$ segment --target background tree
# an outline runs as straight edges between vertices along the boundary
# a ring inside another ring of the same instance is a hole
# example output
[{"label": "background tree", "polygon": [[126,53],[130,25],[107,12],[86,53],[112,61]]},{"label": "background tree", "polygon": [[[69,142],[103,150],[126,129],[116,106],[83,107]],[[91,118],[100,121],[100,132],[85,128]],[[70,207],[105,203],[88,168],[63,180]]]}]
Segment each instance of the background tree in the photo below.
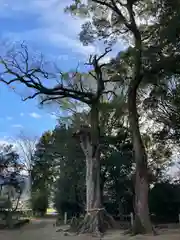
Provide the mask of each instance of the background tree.
[{"label": "background tree", "polygon": [[11,228],[13,227],[13,223],[12,214],[17,210],[23,191],[25,188],[26,180],[22,173],[22,166],[19,162],[19,158],[18,154],[14,151],[13,145],[1,145],[0,156],[0,182],[1,204],[0,208],[4,210],[9,209],[7,210],[9,211],[5,212],[5,216],[6,222],[8,227]]},{"label": "background tree", "polygon": [[53,141],[52,133],[49,131],[50,132],[45,132],[41,137],[37,143],[35,151],[33,158],[33,162],[31,174],[32,180],[32,207],[35,213],[36,211],[41,213],[42,215],[46,213],[47,208],[50,201],[52,201],[52,189],[53,183],[55,180],[56,175],[55,168],[55,160],[52,151],[50,150],[52,145]]},{"label": "background tree", "polygon": [[76,215],[78,216],[80,212],[85,211],[86,202],[85,197],[85,166],[85,162],[84,155],[80,146],[76,139],[72,138],[75,128],[76,127],[71,124],[67,126],[60,124],[54,129],[53,133],[54,141],[53,152],[55,152],[57,160],[59,164],[59,173],[57,177],[55,188],[55,206],[59,213],[64,217],[64,212],[68,212],[68,218]]},{"label": "background tree", "polygon": [[[152,214],[152,218],[155,223],[159,223],[159,222],[163,223],[174,222],[178,222],[178,217],[177,212],[179,212],[180,204],[179,189],[180,185],[178,184],[173,183],[166,180],[155,184],[150,193],[150,209]],[[166,209],[166,211],[163,210]]]},{"label": "background tree", "polygon": [[15,142],[16,147],[19,152],[21,164],[24,166],[24,171],[25,171],[30,174],[31,174],[32,167],[33,163],[33,158],[37,142],[37,138],[35,137],[30,137],[26,134],[22,132],[20,132],[16,139],[13,139]]},{"label": "background tree", "polygon": [[26,190],[25,196],[27,200],[26,203],[29,207],[31,205],[30,201],[31,197],[31,186],[32,178],[31,174],[33,165],[34,158],[34,154],[36,146],[37,138],[35,137],[30,137],[24,133],[23,132],[19,132],[21,133],[12,141],[15,143],[14,146],[19,155],[19,162],[21,165],[23,169],[22,169],[24,173],[27,177]]}]

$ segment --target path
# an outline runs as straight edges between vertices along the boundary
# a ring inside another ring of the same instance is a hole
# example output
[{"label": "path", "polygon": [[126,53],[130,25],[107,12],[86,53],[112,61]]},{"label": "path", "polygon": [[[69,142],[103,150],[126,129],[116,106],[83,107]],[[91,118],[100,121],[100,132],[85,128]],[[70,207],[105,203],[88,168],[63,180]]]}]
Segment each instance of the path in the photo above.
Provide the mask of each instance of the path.
[{"label": "path", "polygon": [[[20,229],[14,230],[4,230],[0,231],[0,239],[5,240],[71,240],[82,240],[85,238],[83,237],[78,237],[64,236],[62,233],[56,232],[56,228],[52,226],[55,221],[54,219],[40,219],[38,220],[32,220],[30,224],[28,224]],[[90,240],[91,239],[90,237],[86,237],[86,240]]]},{"label": "path", "polygon": [[[31,223],[20,229],[14,230],[8,230],[0,231],[0,239],[5,240],[85,240],[91,240],[93,239],[89,236],[65,236],[61,233],[60,232],[56,232],[56,229],[52,226],[55,221],[54,219],[42,219],[40,220],[33,220]],[[110,232],[106,235],[105,234],[104,240],[170,240],[168,239],[175,240],[179,240],[180,238],[180,230],[176,230],[176,231],[173,230],[172,232],[170,231],[163,233],[160,235],[154,237],[150,236],[139,236],[131,237],[127,235],[123,235],[120,231],[116,231]]]}]

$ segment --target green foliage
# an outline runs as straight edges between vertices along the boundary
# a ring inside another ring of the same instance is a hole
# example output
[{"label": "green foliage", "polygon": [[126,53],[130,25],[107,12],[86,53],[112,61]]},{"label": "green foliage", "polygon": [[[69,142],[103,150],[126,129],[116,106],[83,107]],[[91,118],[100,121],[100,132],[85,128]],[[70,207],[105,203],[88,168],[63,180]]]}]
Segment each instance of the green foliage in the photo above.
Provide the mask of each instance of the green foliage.
[{"label": "green foliage", "polygon": [[162,182],[160,183],[156,183],[155,185],[150,192],[150,209],[152,214],[154,214],[153,220],[156,222],[162,222],[160,223],[167,222],[165,223],[174,222],[178,222],[178,214],[180,210],[180,185],[167,182]]},{"label": "green foliage", "polygon": [[179,90],[179,79],[177,78],[178,79],[173,79],[167,80],[167,82],[158,86],[154,88],[153,89],[149,95],[144,101],[144,105],[147,110],[148,107],[150,116],[158,123],[162,126],[159,130],[155,136],[157,141],[158,140],[166,142],[165,141],[172,141],[176,144],[179,144],[179,138],[180,134],[179,129],[180,125],[179,104],[180,100],[179,95],[180,91]]},{"label": "green foliage", "polygon": [[14,149],[13,145],[9,145],[5,144],[0,146],[0,184],[1,204],[0,208],[7,208],[12,211],[16,211],[17,208],[19,203],[19,200],[23,191],[25,184],[25,180],[21,172],[22,168],[22,166],[20,163],[19,156],[17,152]]},{"label": "green foliage", "polygon": [[12,207],[12,202],[10,201],[11,200],[6,198],[8,197],[2,196],[0,198],[0,209],[11,209]]},{"label": "green foliage", "polygon": [[[122,120],[117,119],[116,112],[116,104],[112,109],[105,103],[101,105],[100,113],[101,123],[100,127],[101,133],[101,189],[104,196],[104,203],[109,204],[108,202],[113,201],[114,205],[119,205],[118,203],[120,199],[124,202],[124,207],[127,202],[126,200],[132,194],[131,178],[132,168],[132,146],[130,141],[128,129],[122,127]],[[62,215],[66,211],[68,212],[68,216],[76,215],[83,211],[85,206],[85,158],[77,140],[72,138],[73,131],[82,122],[89,119],[86,112],[73,115],[72,124],[68,127],[61,125],[54,130],[54,137],[58,144],[58,149],[61,160],[60,161],[60,170],[61,168],[59,179],[57,180],[55,193],[55,206]]]},{"label": "green foliage", "polygon": [[[83,122],[89,123],[89,117],[86,111],[81,113],[77,113],[71,116],[71,122],[67,125],[59,123],[53,131],[44,134],[37,145],[34,168],[33,172],[34,176],[33,189],[40,194],[47,194],[48,202],[53,201],[55,207],[62,216],[67,211],[68,217],[77,216],[84,211],[85,203],[85,159],[84,154],[81,149],[78,140],[72,137],[73,134]],[[115,99],[111,103],[103,102],[100,106],[101,155],[101,187],[103,202],[109,212],[114,215],[127,214],[133,210],[133,199],[134,189],[133,185],[134,161],[132,153],[132,144],[129,129],[124,126],[124,119],[126,115],[126,105],[123,99]],[[149,156],[150,163],[149,167],[157,177],[152,182],[160,181],[161,177],[160,172],[156,173],[159,169],[163,170],[167,167],[166,163],[169,159],[170,155],[165,153],[165,148],[160,144],[153,148],[154,142],[151,135],[143,136]],[[122,109],[118,110],[120,105],[122,105]]]},{"label": "green foliage", "polygon": [[32,183],[32,191],[34,195],[32,199],[32,205],[33,209],[37,209],[38,207],[38,202],[41,206],[41,201],[39,201],[39,198],[43,198],[44,197],[43,211],[47,208],[48,204],[52,201],[53,193],[53,184],[55,180],[57,173],[59,169],[57,169],[57,162],[54,154],[52,150],[53,138],[52,132],[48,131],[43,134],[36,146],[36,150],[34,154],[33,165],[31,173]]},{"label": "green foliage", "polygon": [[45,215],[46,211],[48,207],[48,196],[45,190],[44,191],[43,193],[42,190],[38,192],[39,191],[37,191],[33,193],[32,191],[32,195],[31,204],[33,212],[41,215],[41,216]]},{"label": "green foliage", "polygon": [[54,143],[54,149],[59,162],[60,168],[60,172],[58,177],[56,181],[55,190],[55,206],[58,211],[62,214],[67,210],[69,217],[80,211],[84,207],[85,199],[85,158],[83,153],[77,140],[72,137],[74,128],[71,124],[67,129],[64,125],[60,125],[55,128],[53,135],[55,140]]},{"label": "green foliage", "polygon": [[36,150],[34,156],[33,167],[31,175],[32,175],[32,190],[38,190],[43,186],[47,191],[48,192],[51,187],[51,183],[53,182],[53,179],[55,163],[54,157],[52,151],[50,150],[52,146],[53,140],[52,133],[50,132],[45,132],[40,139],[36,146]]}]

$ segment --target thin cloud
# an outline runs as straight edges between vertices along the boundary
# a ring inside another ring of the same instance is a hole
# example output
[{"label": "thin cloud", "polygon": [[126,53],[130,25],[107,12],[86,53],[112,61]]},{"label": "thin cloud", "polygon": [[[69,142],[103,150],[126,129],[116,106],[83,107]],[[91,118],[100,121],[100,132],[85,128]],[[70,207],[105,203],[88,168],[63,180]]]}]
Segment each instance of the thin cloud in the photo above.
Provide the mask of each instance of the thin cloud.
[{"label": "thin cloud", "polygon": [[24,115],[24,113],[20,113],[20,116],[23,117]]},{"label": "thin cloud", "polygon": [[[79,40],[78,34],[81,30],[81,25],[86,20],[71,15],[64,12],[64,8],[72,3],[72,0],[61,0],[63,1],[55,0],[33,0],[29,1],[19,0],[16,2],[13,0],[2,0],[2,8],[0,12],[10,12],[9,18],[16,18],[17,14],[24,14],[37,16],[37,20],[39,24],[34,28],[29,29],[27,28],[22,31],[15,32],[5,31],[2,37],[5,38],[13,39],[13,41],[22,41],[24,40],[35,45],[39,46],[39,44],[42,46],[46,45],[46,50],[48,47],[53,48],[58,48],[56,52],[61,54],[61,49],[67,52],[67,56],[63,55],[61,60],[66,60],[71,59],[71,55],[75,55],[78,54],[79,61],[86,61],[90,54],[99,54],[104,52],[104,45],[101,43],[97,43],[93,45],[84,46]],[[109,55],[116,55],[116,53],[124,48],[124,42],[120,42],[114,52]],[[68,54],[70,50],[72,54]],[[58,27],[61,26],[61,28]]]},{"label": "thin cloud", "polygon": [[41,118],[41,115],[38,114],[34,112],[33,112],[29,114],[30,116],[37,119]]},{"label": "thin cloud", "polygon": [[49,114],[50,118],[53,119],[57,119],[57,115],[55,114]]},{"label": "thin cloud", "polygon": [[0,139],[0,146],[4,145],[8,145],[10,143],[7,141],[3,138],[4,139]]},{"label": "thin cloud", "polygon": [[[38,43],[48,44],[51,46],[64,49],[71,50],[71,52],[78,53],[82,55],[82,57],[87,56],[96,52],[97,54],[98,50],[96,46],[90,45],[85,47],[78,39],[78,35],[81,30],[81,26],[84,21],[83,19],[73,17],[69,14],[64,13],[64,8],[73,2],[69,0],[65,1],[53,0],[49,1],[45,0],[34,0],[27,2],[21,0],[16,3],[11,0],[7,0],[7,4],[4,5],[3,10],[6,12],[11,10],[11,19],[19,13],[36,14],[38,17],[38,22],[40,22],[40,26],[36,28],[30,29],[26,29],[25,31],[11,32],[6,31],[2,36],[18,41],[25,40],[29,42]],[[58,27],[61,26],[61,29]],[[33,37],[36,36],[36,38]]]},{"label": "thin cloud", "polygon": [[11,121],[13,118],[14,117],[8,116],[6,119],[9,121]]},{"label": "thin cloud", "polygon": [[22,128],[24,127],[20,124],[13,124],[12,127],[15,128]]}]

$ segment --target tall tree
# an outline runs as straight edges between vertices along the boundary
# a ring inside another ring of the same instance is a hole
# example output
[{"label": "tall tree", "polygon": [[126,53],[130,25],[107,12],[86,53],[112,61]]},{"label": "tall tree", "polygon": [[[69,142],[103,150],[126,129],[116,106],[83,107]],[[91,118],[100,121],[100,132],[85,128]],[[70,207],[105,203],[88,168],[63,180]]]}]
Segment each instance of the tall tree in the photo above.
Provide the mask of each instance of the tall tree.
[{"label": "tall tree", "polygon": [[[4,71],[3,80],[1,77],[1,81],[9,85],[12,84],[21,83],[27,87],[31,88],[34,92],[33,94],[24,99],[31,99],[39,96],[43,97],[41,103],[64,98],[69,98],[80,101],[86,104],[90,107],[90,127],[84,126],[75,134],[80,139],[81,146],[86,158],[86,209],[87,213],[81,228],[79,232],[93,232],[98,234],[106,229],[107,223],[112,225],[111,219],[102,206],[100,190],[100,157],[99,134],[99,109],[102,96],[111,92],[106,87],[109,81],[105,79],[102,71],[105,65],[102,62],[104,57],[109,53],[110,49],[107,48],[103,54],[99,56],[91,56],[87,64],[93,68],[88,73],[80,74],[78,72],[72,73],[61,74],[61,79],[58,79],[57,74],[47,72],[42,68],[44,67],[42,62],[36,67],[33,68],[30,62],[28,48],[22,45],[21,51],[12,58],[12,55],[0,60],[4,67]],[[52,87],[47,86],[44,80],[52,78],[59,83]],[[5,80],[7,75],[13,77],[9,80]],[[20,63],[19,63],[19,57],[24,60]]]},{"label": "tall tree", "polygon": [[24,165],[24,171],[26,171],[30,176],[31,174],[31,173],[33,162],[33,156],[35,151],[37,140],[34,136],[33,138],[26,135],[25,133],[21,132],[15,140],[14,138],[15,144],[16,142],[15,146],[19,152],[20,160],[23,167]]},{"label": "tall tree", "polygon": [[32,180],[32,192],[36,193],[37,192],[41,192],[48,199],[50,199],[52,185],[56,176],[55,169],[55,163],[56,163],[52,152],[51,151],[51,150],[53,139],[52,133],[49,131],[50,132],[45,132],[41,137],[37,143],[36,146],[35,152],[33,158],[33,163],[31,172]]},{"label": "tall tree", "polygon": [[55,153],[54,155],[57,160],[58,164],[59,172],[55,185],[55,192],[54,190],[55,198],[55,206],[59,213],[64,214],[62,213],[67,212],[69,217],[76,215],[85,210],[86,206],[85,195],[85,187],[86,189],[85,180],[85,175],[86,165],[83,152],[78,142],[72,136],[74,132],[75,128],[72,123],[67,126],[62,124],[58,124],[52,133],[54,138],[52,151]]},{"label": "tall tree", "polygon": [[19,206],[20,199],[25,188],[25,186],[26,182],[24,177],[22,174],[22,166],[19,162],[19,158],[18,153],[14,151],[13,146],[14,145],[1,145],[0,156],[0,181],[1,203],[1,208],[4,209],[8,209],[8,213],[5,215],[8,228],[9,227],[13,227],[12,214],[15,210],[16,211]]},{"label": "tall tree", "polygon": [[139,127],[139,117],[137,109],[137,95],[139,87],[146,83],[150,83],[157,86],[159,80],[165,78],[171,73],[179,74],[179,58],[178,49],[179,45],[178,37],[175,33],[179,20],[179,11],[178,4],[175,0],[170,2],[165,0],[157,1],[150,1],[146,2],[138,0],[119,1],[115,0],[104,1],[100,0],[91,0],[86,2],[74,0],[72,5],[66,9],[72,13],[83,16],[88,19],[82,26],[82,30],[80,34],[80,40],[86,45],[98,39],[104,40],[107,43],[112,44],[118,40],[124,38],[130,42],[131,46],[125,52],[118,55],[119,63],[115,62],[117,72],[111,73],[112,77],[111,81],[124,81],[128,89],[128,102],[129,120],[132,136],[134,151],[134,155],[136,160],[135,203],[135,211],[134,232],[152,232],[153,230],[150,222],[148,204],[148,192],[149,187],[147,161],[147,156],[140,132]]},{"label": "tall tree", "polygon": [[[80,35],[82,41],[86,44],[92,41],[94,37],[100,37],[109,40],[109,36],[115,39],[120,37],[122,31],[130,33],[131,37],[131,41],[133,41],[133,48],[129,48],[125,54],[127,60],[126,65],[129,70],[124,80],[128,81],[128,102],[129,122],[132,135],[132,139],[136,164],[135,193],[135,219],[133,229],[134,233],[145,232],[151,232],[153,231],[149,215],[148,200],[149,184],[148,179],[147,156],[140,132],[139,125],[139,119],[136,100],[137,100],[137,91],[144,77],[143,72],[142,56],[143,44],[141,28],[139,27],[137,21],[139,12],[144,10],[141,5],[142,1],[133,1],[129,0],[124,3],[112,0],[108,1],[94,0],[90,1],[86,4],[84,4],[80,1],[75,0],[73,5],[69,9],[73,12],[78,13],[82,11],[86,16],[90,13],[93,14],[93,20],[83,25],[83,29]],[[120,80],[121,76],[114,80],[115,81]]]}]

